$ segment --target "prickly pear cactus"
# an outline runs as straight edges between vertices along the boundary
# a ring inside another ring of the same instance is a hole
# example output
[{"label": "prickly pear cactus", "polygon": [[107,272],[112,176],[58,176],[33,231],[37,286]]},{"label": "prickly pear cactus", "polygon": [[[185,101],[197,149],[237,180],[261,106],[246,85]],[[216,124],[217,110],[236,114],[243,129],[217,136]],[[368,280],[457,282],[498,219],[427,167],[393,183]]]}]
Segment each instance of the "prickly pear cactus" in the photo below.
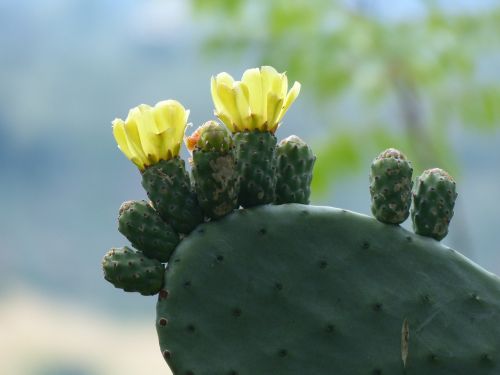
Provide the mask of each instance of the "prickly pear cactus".
[{"label": "prickly pear cactus", "polygon": [[[192,223],[172,247],[171,225],[162,226],[155,217],[167,223],[175,223],[175,211],[161,214],[159,205],[137,202],[134,211],[127,202],[120,212],[120,230],[142,253],[127,248],[111,250],[103,259],[104,277],[118,288],[147,295],[158,294],[156,325],[161,352],[174,375],[352,375],[356,374],[391,375],[460,375],[481,374],[496,375],[500,373],[500,279],[439,242],[447,232],[456,195],[455,184],[446,172],[425,172],[416,183],[413,214],[416,235],[398,226],[408,215],[408,198],[412,183],[410,162],[398,151],[390,149],[377,158],[371,170],[371,195],[384,197],[376,202],[375,218],[340,209],[295,203],[276,205],[260,203],[251,209],[233,206],[220,216],[210,216],[201,224],[199,209],[186,210],[183,222]],[[212,79],[212,93],[217,115],[236,138],[243,133],[273,136],[284,112],[298,94],[298,84],[287,94],[286,76],[269,67],[245,71],[241,81],[235,81],[225,72]],[[155,173],[155,166],[178,156],[178,138],[171,140],[166,134],[180,134],[188,117],[173,115],[172,110],[160,105],[161,111],[152,116],[149,107],[131,111],[134,121],[116,122],[114,132],[120,148],[143,172]],[[185,185],[170,184],[177,174],[163,169],[160,177],[169,184],[165,194],[178,200],[171,204],[183,207],[183,196],[176,193]],[[308,172],[301,168],[274,168],[274,179],[292,181]],[[248,191],[250,182],[271,189],[263,180],[245,179],[240,168],[235,168],[241,191]],[[215,164],[205,173],[195,173],[195,185],[214,186],[209,179],[217,172]],[[290,153],[292,165],[302,159],[289,140],[281,150],[272,149],[275,154]],[[242,156],[249,169],[262,170],[261,160],[250,162]],[[297,186],[301,192],[309,192],[310,177]],[[314,161],[308,145],[301,145],[309,161]],[[446,231],[425,230],[445,222]],[[195,201],[204,202],[199,191],[190,191]],[[260,147],[258,143],[247,146],[249,155]],[[273,187],[272,195],[282,194],[279,183]],[[241,154],[236,153],[235,164],[242,163]],[[231,148],[215,147],[222,153]],[[166,153],[164,145],[175,145]]]}]

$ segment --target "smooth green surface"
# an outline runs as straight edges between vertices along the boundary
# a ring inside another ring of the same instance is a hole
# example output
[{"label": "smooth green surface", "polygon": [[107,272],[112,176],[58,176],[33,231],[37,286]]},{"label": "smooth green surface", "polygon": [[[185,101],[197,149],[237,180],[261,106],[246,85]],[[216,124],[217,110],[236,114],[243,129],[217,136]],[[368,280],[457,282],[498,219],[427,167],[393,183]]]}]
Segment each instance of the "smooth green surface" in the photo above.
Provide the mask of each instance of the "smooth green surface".
[{"label": "smooth green surface", "polygon": [[292,135],[280,141],[276,149],[277,167],[277,178],[275,202],[278,204],[289,203],[297,203],[308,204],[311,191],[310,187],[312,179],[312,174],[315,161],[315,157],[311,149],[303,140],[296,136]]},{"label": "smooth green surface", "polygon": [[269,132],[251,131],[253,132],[242,132],[234,134],[234,139],[238,172],[240,179],[240,183],[239,204],[244,207],[251,207],[274,202],[276,181],[276,153],[275,148],[277,141],[275,136]]},{"label": "smooth green surface", "polygon": [[153,295],[158,293],[163,285],[164,275],[164,266],[157,260],[148,258],[141,253],[133,250],[127,247],[121,248],[113,248],[105,255],[102,262],[102,266],[104,273],[104,278],[118,288],[122,289],[127,292],[138,292],[143,295]]},{"label": "smooth green surface", "polygon": [[163,160],[145,170],[142,175],[142,185],[146,191],[153,205],[163,219],[167,222],[179,233],[187,234],[197,226],[203,219],[202,213],[197,201],[195,194],[192,190],[189,176],[185,169],[184,160],[177,157],[167,161]]},{"label": "smooth green surface", "polygon": [[449,224],[454,214],[454,205],[457,197],[456,188],[456,183],[450,175],[441,169],[435,168],[423,172],[417,180],[413,197],[413,205],[411,215],[415,232],[422,235],[432,237],[438,240],[443,239],[448,233]]},{"label": "smooth green surface", "polygon": [[383,223],[399,224],[405,221],[408,217],[410,212],[413,169],[410,162],[406,158],[400,151],[393,149],[387,149],[374,159],[371,165],[369,180],[370,180],[371,210],[374,216]]},{"label": "smooth green surface", "polygon": [[[387,225],[366,216],[334,208],[287,204],[237,211],[216,222],[203,224],[184,239],[175,251],[166,271],[166,288],[160,292],[157,308],[157,326],[161,350],[175,375],[219,375],[223,374],[254,375],[347,375],[370,374],[442,375],[500,374],[500,280],[455,251],[430,238],[418,236],[394,225]],[[405,370],[403,365],[402,331],[406,321],[409,335]]]},{"label": "smooth green surface", "polygon": [[149,203],[145,201],[128,201],[123,203],[120,208],[118,222],[118,229],[131,243],[135,248],[141,251],[148,257],[163,262],[167,262],[171,254],[180,240],[178,234],[173,230],[171,226],[164,222],[159,215]]},{"label": "smooth green surface", "polygon": [[205,215],[211,218],[219,218],[229,213],[238,206],[239,180],[236,169],[236,163],[233,150],[226,152],[193,150],[193,159],[192,174],[199,203]]}]

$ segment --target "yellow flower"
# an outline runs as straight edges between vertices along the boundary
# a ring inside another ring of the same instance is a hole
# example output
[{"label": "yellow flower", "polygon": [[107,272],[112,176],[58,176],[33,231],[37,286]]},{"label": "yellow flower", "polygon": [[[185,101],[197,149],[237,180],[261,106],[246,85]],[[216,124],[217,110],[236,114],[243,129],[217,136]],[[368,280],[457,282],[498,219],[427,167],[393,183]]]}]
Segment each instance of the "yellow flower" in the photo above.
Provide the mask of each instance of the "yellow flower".
[{"label": "yellow flower", "polygon": [[296,82],[288,92],[288,80],[285,73],[279,73],[272,67],[266,65],[259,68],[249,69],[244,72],[241,81],[236,81],[227,73],[223,72],[212,78],[211,83],[211,91],[215,109],[214,113],[228,128],[232,132],[250,131],[254,130],[275,132],[287,110],[297,97],[300,91],[300,83]]},{"label": "yellow flower", "polygon": [[113,126],[113,134],[120,150],[142,171],[149,166],[157,163],[161,160],[168,160],[178,155],[185,130],[189,113],[178,101],[172,100],[159,101],[154,107],[143,104],[131,109],[129,112],[126,120],[116,119],[112,122]]}]

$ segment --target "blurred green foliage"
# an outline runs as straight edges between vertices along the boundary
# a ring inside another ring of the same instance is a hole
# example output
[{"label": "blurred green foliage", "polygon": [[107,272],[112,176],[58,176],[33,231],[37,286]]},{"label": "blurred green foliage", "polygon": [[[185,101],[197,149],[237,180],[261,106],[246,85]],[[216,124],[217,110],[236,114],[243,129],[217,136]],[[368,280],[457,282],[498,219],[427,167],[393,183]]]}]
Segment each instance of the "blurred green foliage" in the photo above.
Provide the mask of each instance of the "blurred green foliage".
[{"label": "blurred green foliage", "polygon": [[281,70],[286,70],[291,78],[299,80],[313,97],[316,111],[320,111],[328,121],[328,133],[315,148],[318,157],[313,190],[317,193],[326,192],[332,180],[363,166],[361,162],[368,152],[372,155],[389,146],[401,148],[414,163],[417,171],[438,165],[459,174],[449,136],[451,128],[458,126],[477,131],[493,131],[500,126],[500,83],[496,74],[500,53],[500,6],[490,6],[474,12],[443,10],[435,1],[421,1],[422,13],[393,18],[384,16],[377,7],[377,2],[321,0],[192,0],[195,11],[211,30],[206,40],[206,48],[209,53],[251,54],[258,57],[258,63],[272,65]]}]

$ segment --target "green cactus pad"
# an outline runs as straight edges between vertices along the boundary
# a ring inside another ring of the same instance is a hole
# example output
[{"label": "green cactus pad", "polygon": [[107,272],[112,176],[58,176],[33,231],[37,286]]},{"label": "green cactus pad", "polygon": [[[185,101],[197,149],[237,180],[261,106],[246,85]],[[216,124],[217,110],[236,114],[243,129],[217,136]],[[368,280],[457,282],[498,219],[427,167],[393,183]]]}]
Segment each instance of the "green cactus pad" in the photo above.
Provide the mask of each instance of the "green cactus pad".
[{"label": "green cactus pad", "polygon": [[162,353],[175,375],[258,375],[347,375],[360,374],[415,375],[495,375],[500,373],[500,280],[455,251],[433,240],[413,234],[398,226],[387,225],[366,216],[334,208],[288,204],[277,206],[270,205],[235,212],[218,221],[203,224],[184,239],[174,253],[166,271],[166,289],[160,290],[157,308],[157,329]]},{"label": "green cactus pad", "polygon": [[413,197],[413,207],[411,212],[413,223],[413,227],[416,233],[425,236],[431,237],[437,240],[441,240],[447,235],[450,222],[454,214],[453,210],[457,195],[456,190],[456,184],[454,180],[448,173],[443,170],[438,168],[425,170],[417,180]]},{"label": "green cactus pad", "polygon": [[401,152],[395,149],[387,149],[374,159],[371,165],[370,180],[371,210],[376,219],[382,222],[392,224],[399,224],[405,221],[409,215],[411,202],[412,174],[413,170],[411,164]]},{"label": "green cactus pad", "polygon": [[184,160],[177,157],[169,160],[163,160],[147,168],[142,175],[142,184],[147,193],[149,198],[163,220],[170,224],[178,233],[188,234],[203,220],[203,216],[195,194],[192,189],[189,176],[185,169]]},{"label": "green cactus pad", "polygon": [[179,237],[172,227],[163,221],[151,205],[145,201],[128,201],[123,203],[119,210],[118,227],[119,231],[128,239],[135,248],[141,251],[148,257],[163,262],[167,262],[171,254],[179,242]]},{"label": "green cactus pad", "polygon": [[310,195],[310,187],[312,179],[312,173],[315,161],[315,157],[311,149],[303,140],[293,134],[279,143],[276,150],[277,158],[277,179],[275,203],[279,204],[288,203],[297,203],[308,204]]},{"label": "green cactus pad", "polygon": [[236,155],[238,170],[240,181],[239,204],[244,207],[251,207],[271,203],[274,201],[276,181],[276,156],[275,148],[277,140],[273,133],[267,132],[252,131],[254,132],[242,132],[234,134],[234,141],[236,149]]},{"label": "green cactus pad", "polygon": [[143,295],[155,295],[161,290],[164,278],[164,266],[158,261],[147,257],[143,254],[135,251],[127,247],[122,248],[113,248],[105,255],[102,262],[102,266],[104,273],[104,278],[116,287],[128,292],[138,292]]},{"label": "green cactus pad", "polygon": [[236,168],[236,163],[232,138],[229,132],[215,121],[211,121],[206,123],[196,130],[194,134],[191,138],[197,139],[193,152],[192,165],[192,174],[199,203],[205,215],[213,219],[219,218],[229,213],[238,206],[239,180]]}]

